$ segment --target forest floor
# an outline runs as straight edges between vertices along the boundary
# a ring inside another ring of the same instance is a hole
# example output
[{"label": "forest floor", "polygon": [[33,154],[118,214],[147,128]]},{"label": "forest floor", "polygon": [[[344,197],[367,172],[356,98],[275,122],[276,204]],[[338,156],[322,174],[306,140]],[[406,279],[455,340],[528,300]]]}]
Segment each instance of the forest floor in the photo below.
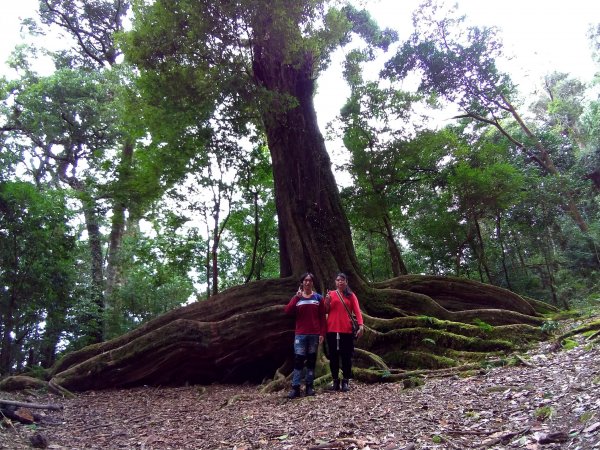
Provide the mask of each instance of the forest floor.
[{"label": "forest floor", "polygon": [[0,449],[31,449],[30,438],[36,434],[44,435],[49,449],[216,449],[240,450],[261,449],[399,449],[600,449],[600,344],[588,344],[583,337],[579,337],[580,346],[569,350],[555,350],[547,341],[521,357],[527,364],[488,369],[468,378],[456,377],[429,379],[420,387],[404,389],[401,383],[375,384],[351,383],[351,391],[330,393],[319,388],[316,396],[287,400],[284,392],[261,394],[255,386],[212,385],[171,388],[143,387],[124,390],[108,390],[79,393],[71,400],[44,393],[0,393],[0,398],[40,403],[63,404],[62,411],[45,411],[36,425],[25,425],[5,420],[0,432]]}]

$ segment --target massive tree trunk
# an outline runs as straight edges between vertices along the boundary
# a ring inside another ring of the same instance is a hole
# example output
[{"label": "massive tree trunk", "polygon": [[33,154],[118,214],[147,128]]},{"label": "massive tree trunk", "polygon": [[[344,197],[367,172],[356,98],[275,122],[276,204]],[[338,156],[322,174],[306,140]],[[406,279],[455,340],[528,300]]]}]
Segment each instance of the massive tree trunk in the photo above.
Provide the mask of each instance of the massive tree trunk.
[{"label": "massive tree trunk", "polygon": [[293,332],[293,320],[283,314],[283,306],[297,287],[295,279],[284,279],[259,281],[232,288],[208,299],[169,312],[121,337],[68,354],[53,369],[53,382],[72,390],[82,390],[112,387],[125,387],[144,384],[157,385],[174,385],[187,383],[236,382],[248,381],[259,382],[265,377],[272,375],[289,353]]},{"label": "massive tree trunk", "polygon": [[[285,55],[278,50],[285,47],[272,35],[267,39],[260,40],[254,49],[253,71],[256,83],[267,91],[275,94],[261,111],[266,132],[272,160],[280,245],[280,271],[282,276],[299,275],[307,270],[316,274],[320,289],[326,285],[331,287],[336,271],[342,271],[348,274],[356,286],[362,283],[351,237],[349,224],[342,208],[338,188],[331,169],[331,162],[319,129],[313,103],[315,84],[313,75],[316,71],[314,58],[309,54],[301,55],[298,61],[285,61]],[[290,102],[295,102],[296,106],[289,108]],[[260,27],[256,31],[261,34]]]}]

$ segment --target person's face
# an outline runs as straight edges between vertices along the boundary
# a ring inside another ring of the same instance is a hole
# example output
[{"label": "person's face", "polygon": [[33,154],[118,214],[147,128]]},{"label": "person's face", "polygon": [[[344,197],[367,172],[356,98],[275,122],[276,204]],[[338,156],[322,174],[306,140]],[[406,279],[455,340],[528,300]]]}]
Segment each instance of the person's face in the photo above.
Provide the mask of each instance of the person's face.
[{"label": "person's face", "polygon": [[312,277],[310,276],[306,276],[303,280],[303,287],[309,289],[307,288],[312,288],[313,282]]},{"label": "person's face", "polygon": [[340,290],[344,290],[345,289],[347,285],[347,281],[345,278],[338,276],[335,281],[336,285],[336,288]]}]

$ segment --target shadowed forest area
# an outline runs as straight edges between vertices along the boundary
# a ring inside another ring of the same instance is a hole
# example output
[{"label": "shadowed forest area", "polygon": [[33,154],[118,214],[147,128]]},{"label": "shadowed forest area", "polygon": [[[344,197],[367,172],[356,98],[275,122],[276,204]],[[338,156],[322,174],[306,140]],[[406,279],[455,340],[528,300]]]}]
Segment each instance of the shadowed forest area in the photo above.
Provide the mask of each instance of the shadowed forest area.
[{"label": "shadowed forest area", "polygon": [[[36,383],[61,395],[105,389],[251,383],[267,396],[288,386],[292,365],[293,322],[282,309],[296,291],[301,273],[314,272],[319,293],[332,288],[336,272],[345,272],[363,310],[365,333],[356,343],[354,379],[363,383],[396,382],[410,388],[424,377],[471,375],[484,367],[505,366],[508,360],[551,338],[558,348],[584,336],[596,349],[599,324],[593,313],[600,301],[600,101],[596,81],[587,84],[567,73],[547,73],[535,94],[521,92],[512,75],[500,69],[504,52],[500,30],[471,24],[461,11],[427,0],[414,12],[411,32],[379,27],[368,12],[352,2],[258,0],[197,2],[102,0],[40,0],[38,14],[22,24],[33,36],[61,36],[62,50],[18,45],[7,63],[13,75],[0,78],[0,375],[5,383]],[[321,73],[331,68],[338,51],[345,57],[338,76],[351,92],[325,135],[319,126],[314,101]],[[600,68],[600,22],[588,30],[590,49]],[[325,354],[319,354],[317,376],[321,386],[330,381]],[[332,163],[327,147],[341,145],[348,159],[342,164]],[[571,334],[560,334],[562,319],[582,320]],[[49,75],[39,74],[35,63],[45,57],[55,68]],[[456,111],[442,127],[432,119],[439,110]]]}]

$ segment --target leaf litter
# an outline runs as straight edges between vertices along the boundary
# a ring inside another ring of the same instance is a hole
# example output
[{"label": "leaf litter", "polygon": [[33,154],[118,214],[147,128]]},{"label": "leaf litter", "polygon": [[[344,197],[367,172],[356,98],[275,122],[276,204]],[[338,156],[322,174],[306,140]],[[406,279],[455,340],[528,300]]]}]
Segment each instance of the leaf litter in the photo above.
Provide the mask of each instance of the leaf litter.
[{"label": "leaf litter", "polygon": [[351,391],[330,393],[323,388],[317,390],[317,396],[288,400],[283,392],[263,394],[251,385],[221,385],[173,387],[140,387],[128,389],[82,392],[72,399],[57,399],[55,395],[34,391],[2,394],[2,398],[63,404],[63,411],[44,411],[36,424],[27,426],[4,419],[0,434],[0,448],[15,450],[32,448],[33,435],[44,434],[48,448],[60,450],[85,449],[197,449],[226,450],[279,449],[283,450],[314,449],[408,450],[413,449],[600,449],[600,345],[587,343],[579,337],[580,345],[572,349],[556,351],[547,341],[521,357],[530,364],[488,369],[468,378],[454,377],[428,379],[423,386],[404,390],[401,383],[375,384],[351,383]]}]

